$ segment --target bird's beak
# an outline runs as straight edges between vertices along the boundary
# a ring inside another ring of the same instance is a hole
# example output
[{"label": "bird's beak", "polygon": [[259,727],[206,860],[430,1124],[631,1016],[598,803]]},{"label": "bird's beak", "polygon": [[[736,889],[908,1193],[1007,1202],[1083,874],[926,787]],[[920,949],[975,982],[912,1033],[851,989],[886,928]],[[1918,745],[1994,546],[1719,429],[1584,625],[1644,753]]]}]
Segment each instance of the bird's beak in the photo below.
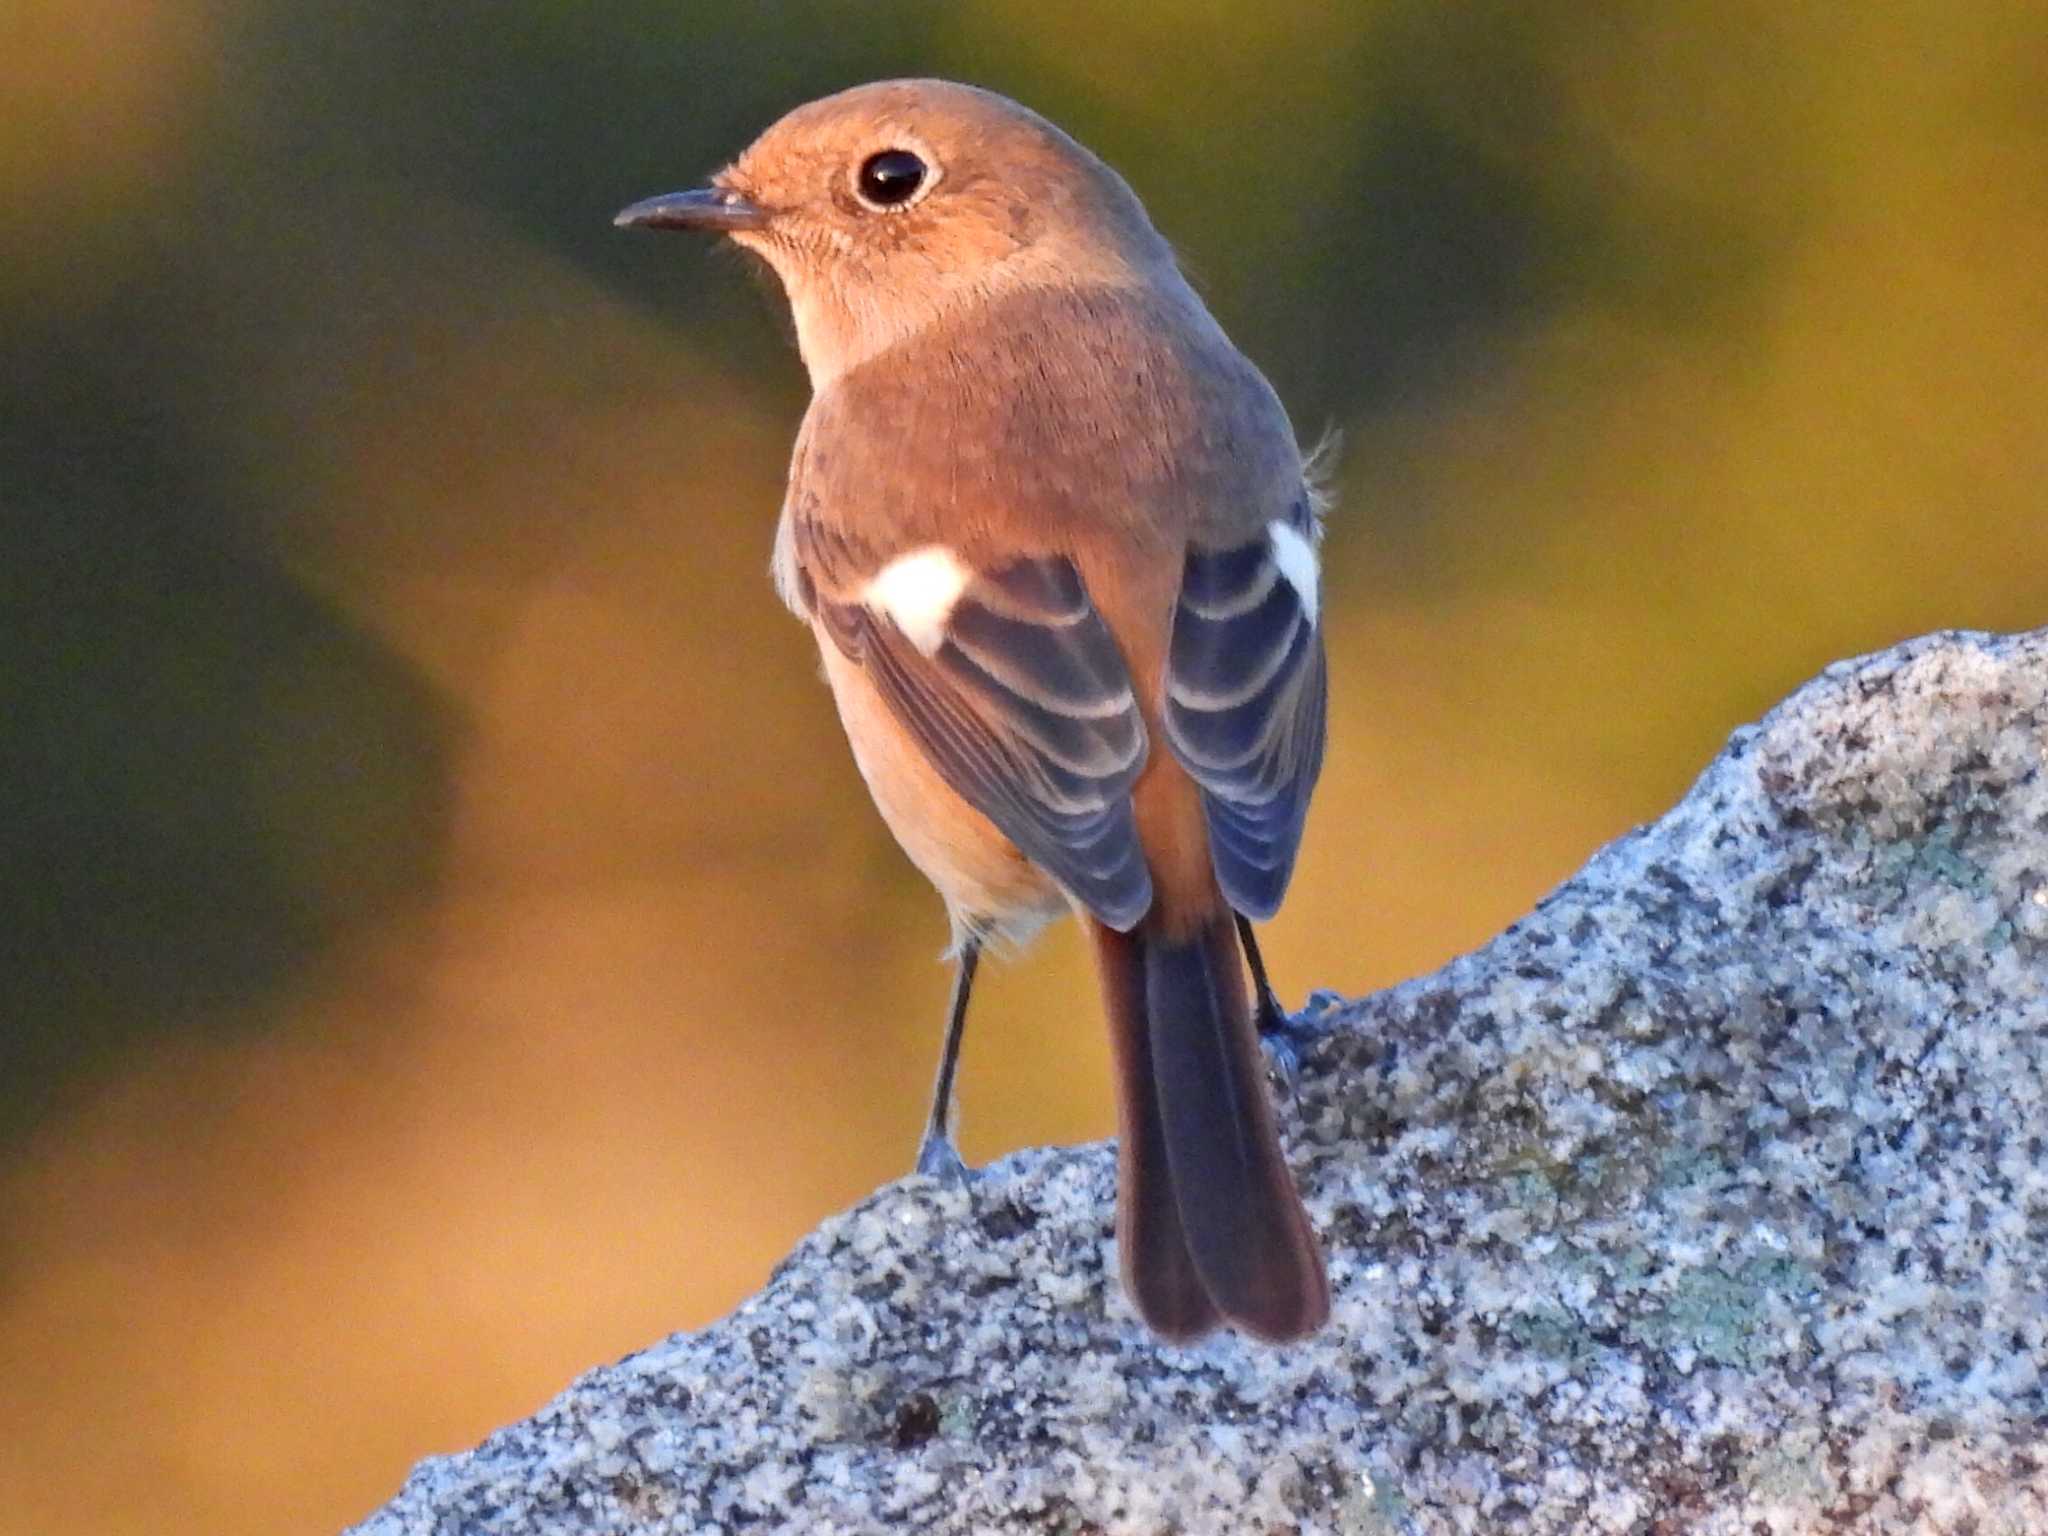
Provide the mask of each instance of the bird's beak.
[{"label": "bird's beak", "polygon": [[615,216],[614,225],[623,228],[678,229],[725,234],[763,229],[767,221],[767,212],[736,191],[713,186],[651,197],[630,205]]}]

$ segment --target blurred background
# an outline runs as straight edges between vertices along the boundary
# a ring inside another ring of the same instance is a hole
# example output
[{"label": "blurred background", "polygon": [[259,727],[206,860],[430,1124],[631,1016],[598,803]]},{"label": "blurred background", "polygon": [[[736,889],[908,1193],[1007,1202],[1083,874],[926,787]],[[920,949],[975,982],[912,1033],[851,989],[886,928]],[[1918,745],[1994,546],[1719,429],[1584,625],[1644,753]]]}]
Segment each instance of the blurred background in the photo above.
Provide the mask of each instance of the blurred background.
[{"label": "blurred background", "polygon": [[[805,387],[778,308],[732,257],[608,227],[627,200],[696,182],[792,104],[868,77],[939,72],[1036,105],[1126,171],[1238,342],[1270,372],[1306,437],[1342,427],[1341,503],[1327,543],[1334,749],[1293,896],[1267,942],[1284,993],[1381,987],[1485,940],[1610,838],[1669,806],[1726,736],[1828,661],[1934,628],[2048,624],[2048,27],[2024,0],[1894,8],[1613,0],[1550,9],[1442,0],[902,3],[796,0],[362,7],[317,0],[8,0],[0,91],[0,940],[0,1520],[11,1533],[331,1532],[388,1496],[411,1463],[533,1410],[580,1369],[729,1310],[803,1231],[909,1165],[946,995],[941,912],[868,809],[802,632],[767,590],[768,540]],[[985,979],[965,1060],[964,1145],[972,1158],[1110,1129],[1105,1045],[1075,935],[1063,930]]]}]

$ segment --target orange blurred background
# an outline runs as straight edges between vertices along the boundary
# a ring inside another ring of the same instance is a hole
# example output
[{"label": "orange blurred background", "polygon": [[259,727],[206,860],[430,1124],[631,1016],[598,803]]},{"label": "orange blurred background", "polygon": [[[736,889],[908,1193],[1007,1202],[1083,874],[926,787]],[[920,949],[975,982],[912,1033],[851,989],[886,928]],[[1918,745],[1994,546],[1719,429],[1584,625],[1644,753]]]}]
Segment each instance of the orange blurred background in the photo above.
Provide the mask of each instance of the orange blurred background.
[{"label": "orange blurred background", "polygon": [[[1344,428],[1341,500],[1327,546],[1334,744],[1301,872],[1267,949],[1284,993],[1381,987],[1486,939],[1609,838],[1672,803],[1726,735],[1828,661],[1934,628],[2048,624],[2048,29],[2021,3],[1892,9],[1605,1],[1543,13],[1497,4],[1082,5],[505,3],[416,15],[271,0],[16,0],[0,62],[0,193],[16,235],[0,244],[0,533],[0,956],[0,1524],[10,1531],[213,1536],[336,1529],[380,1502],[418,1456],[468,1445],[594,1364],[727,1311],[806,1228],[908,1168],[946,992],[941,912],[868,809],[802,632],[768,593],[766,551],[804,384],[777,308],[730,260],[608,228],[625,201],[694,182],[796,101],[869,77],[938,72],[1004,89],[1060,120],[1127,173],[1237,339],[1274,377],[1305,435]],[[1107,1072],[1090,981],[1070,930],[986,974],[963,1069],[968,1156],[1108,1133]]]}]

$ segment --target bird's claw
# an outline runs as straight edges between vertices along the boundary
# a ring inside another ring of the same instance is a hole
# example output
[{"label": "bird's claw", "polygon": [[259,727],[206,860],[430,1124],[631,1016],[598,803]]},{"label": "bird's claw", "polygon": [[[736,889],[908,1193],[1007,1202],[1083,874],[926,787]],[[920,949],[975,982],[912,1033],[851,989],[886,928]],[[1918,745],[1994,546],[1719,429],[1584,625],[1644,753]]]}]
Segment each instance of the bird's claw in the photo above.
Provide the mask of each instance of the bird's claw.
[{"label": "bird's claw", "polygon": [[1299,1087],[1303,1069],[1303,1059],[1310,1041],[1319,1031],[1322,1010],[1318,1010],[1316,998],[1299,1015],[1290,1015],[1270,994],[1257,1008],[1257,1026],[1260,1043],[1266,1055],[1268,1068],[1290,1098]]},{"label": "bird's claw", "polygon": [[919,1147],[914,1170],[917,1175],[931,1178],[947,1186],[964,1187],[972,1176],[947,1135],[937,1131],[927,1131]]},{"label": "bird's claw", "polygon": [[1302,1069],[1299,1037],[1294,1030],[1285,1027],[1270,1031],[1261,1031],[1260,1042],[1265,1053],[1268,1070],[1279,1082],[1285,1093],[1291,1098],[1299,1086]]}]

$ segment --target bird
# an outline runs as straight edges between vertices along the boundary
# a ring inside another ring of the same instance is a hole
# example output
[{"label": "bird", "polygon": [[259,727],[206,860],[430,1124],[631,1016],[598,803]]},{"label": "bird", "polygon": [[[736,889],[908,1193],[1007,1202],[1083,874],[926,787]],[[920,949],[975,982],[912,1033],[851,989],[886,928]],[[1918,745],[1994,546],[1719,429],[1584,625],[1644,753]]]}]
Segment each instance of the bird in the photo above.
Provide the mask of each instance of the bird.
[{"label": "bird", "polygon": [[1287,889],[1325,749],[1327,673],[1320,607],[1321,489],[1273,387],[1222,332],[1125,179],[1048,119],[997,93],[951,81],[906,78],[857,86],[792,109],[703,186],[635,201],[614,218],[619,227],[712,233],[766,263],[785,292],[812,393],[793,450],[770,566],[775,589],[813,632],[853,757],[888,828],[946,903],[956,972],[918,1172],[965,1177],[951,1142],[953,1080],[979,956],[1071,912],[1088,934],[1111,1035],[1119,1135],[1116,1231],[1124,1289],[1138,1315],[1162,1341],[1187,1344],[1225,1326],[1265,1344],[1299,1341],[1327,1322],[1331,1297],[1320,1246],[1279,1143],[1260,1039],[1285,1025],[1252,926],[1274,916]]}]

